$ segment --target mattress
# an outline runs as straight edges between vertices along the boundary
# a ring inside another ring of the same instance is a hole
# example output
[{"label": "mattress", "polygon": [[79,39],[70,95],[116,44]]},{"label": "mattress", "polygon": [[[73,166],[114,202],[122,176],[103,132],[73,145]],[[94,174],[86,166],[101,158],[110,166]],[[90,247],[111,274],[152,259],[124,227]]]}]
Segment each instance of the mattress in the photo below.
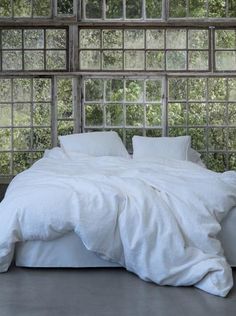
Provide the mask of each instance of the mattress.
[{"label": "mattress", "polygon": [[[96,254],[86,249],[81,240],[75,233],[72,232],[58,239],[50,241],[29,241],[17,244],[15,254],[15,262],[17,266],[26,267],[56,267],[60,268],[65,267],[77,268],[81,267],[119,267],[119,265],[101,258]],[[222,223],[222,230],[219,235],[219,239],[221,240],[225,253],[225,255],[229,263],[232,267],[236,267],[236,207],[229,212],[229,213]]]}]

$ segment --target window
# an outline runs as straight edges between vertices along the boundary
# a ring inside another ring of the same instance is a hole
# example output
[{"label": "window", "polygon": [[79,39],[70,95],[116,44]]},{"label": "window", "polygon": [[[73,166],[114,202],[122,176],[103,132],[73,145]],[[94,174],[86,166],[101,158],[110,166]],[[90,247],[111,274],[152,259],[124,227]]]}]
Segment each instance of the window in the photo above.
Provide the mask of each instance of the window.
[{"label": "window", "polygon": [[131,140],[133,135],[160,136],[174,136],[190,134],[194,148],[202,153],[202,157],[209,168],[219,171],[236,168],[236,1],[225,0],[81,0],[2,0],[0,4],[0,181],[8,181],[14,175],[30,166],[34,161],[41,157],[45,149],[58,145],[58,135],[98,130],[117,130],[128,150],[132,152]]},{"label": "window", "polygon": [[36,71],[65,70],[68,68],[67,64],[67,29],[55,29],[50,28],[44,29],[40,28],[36,28],[18,29],[20,28],[8,29],[3,28],[0,30],[1,42],[1,71]]},{"label": "window", "polygon": [[129,77],[123,78],[115,77],[111,79],[95,78],[84,80],[84,101],[83,105],[84,115],[84,131],[99,130],[116,130],[120,135],[129,150],[132,151],[132,139],[133,135],[162,136],[162,79],[158,78],[146,79],[133,78]]},{"label": "window", "polygon": [[174,71],[186,71],[190,70],[195,71],[205,71],[209,70],[209,31],[205,30],[180,28],[162,29],[163,28],[147,29],[114,29],[80,29],[80,70],[106,70],[110,71],[121,70],[125,70],[132,71],[136,70],[155,71],[163,71],[167,70]]}]

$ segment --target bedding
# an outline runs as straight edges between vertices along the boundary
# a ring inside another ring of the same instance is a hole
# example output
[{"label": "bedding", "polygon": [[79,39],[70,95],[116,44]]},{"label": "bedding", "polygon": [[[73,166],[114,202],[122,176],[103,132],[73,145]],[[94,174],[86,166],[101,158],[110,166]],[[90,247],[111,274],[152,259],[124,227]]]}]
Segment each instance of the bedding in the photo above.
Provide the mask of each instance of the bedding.
[{"label": "bedding", "polygon": [[33,240],[53,240],[73,231],[78,235],[87,249],[115,262],[147,281],[152,281],[162,285],[186,286],[191,285],[215,295],[226,296],[233,285],[231,269],[224,256],[221,244],[216,237],[221,228],[220,223],[227,214],[236,204],[236,176],[234,171],[218,174],[187,161],[160,159],[142,161],[116,157],[94,157],[72,153],[69,157],[57,149],[48,151],[45,157],[37,162],[29,169],[16,176],[10,185],[0,206],[0,272],[7,271],[13,257],[15,243]]},{"label": "bedding", "polygon": [[191,136],[167,137],[151,137],[137,136],[133,136],[132,140],[133,148],[133,155],[134,159],[165,158],[169,159],[186,160],[190,160],[189,156],[193,158],[193,152],[190,151],[191,147]]},{"label": "bedding", "polygon": [[122,157],[129,158],[129,155],[122,141],[116,132],[112,131],[106,131],[104,132],[92,132],[59,136],[61,146],[65,152],[74,152],[86,154],[94,156],[118,156]]}]

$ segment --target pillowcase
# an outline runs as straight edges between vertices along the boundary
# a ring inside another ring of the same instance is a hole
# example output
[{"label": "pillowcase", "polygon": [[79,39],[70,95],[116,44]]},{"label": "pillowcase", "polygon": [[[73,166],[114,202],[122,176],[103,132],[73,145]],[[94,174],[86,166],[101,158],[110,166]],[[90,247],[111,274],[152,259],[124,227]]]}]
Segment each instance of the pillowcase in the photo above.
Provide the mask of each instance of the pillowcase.
[{"label": "pillowcase", "polygon": [[60,144],[63,150],[68,153],[70,152],[74,152],[86,154],[94,156],[118,156],[122,157],[129,158],[129,155],[122,141],[116,132],[112,131],[108,131],[104,132],[91,132],[87,133],[75,134],[63,136],[59,136]]},{"label": "pillowcase", "polygon": [[161,158],[181,160],[188,160],[189,151],[191,147],[191,136],[167,137],[151,137],[135,136],[132,138],[133,148],[133,159]]}]

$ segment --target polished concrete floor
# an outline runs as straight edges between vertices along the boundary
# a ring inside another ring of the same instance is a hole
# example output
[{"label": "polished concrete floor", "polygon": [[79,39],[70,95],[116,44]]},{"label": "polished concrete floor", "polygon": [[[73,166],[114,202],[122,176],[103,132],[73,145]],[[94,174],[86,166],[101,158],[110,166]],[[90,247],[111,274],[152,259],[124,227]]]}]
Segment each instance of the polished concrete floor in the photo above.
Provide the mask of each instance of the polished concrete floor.
[{"label": "polished concrete floor", "polygon": [[[210,295],[192,287],[186,288],[161,287],[151,283],[146,283],[134,275],[121,269],[26,269],[12,267],[8,273],[0,274],[0,316],[119,316],[150,316],[154,315],[163,316],[219,316],[236,316],[236,286],[231,292],[229,296],[225,299]],[[236,281],[236,270],[234,270],[235,283]]]}]

